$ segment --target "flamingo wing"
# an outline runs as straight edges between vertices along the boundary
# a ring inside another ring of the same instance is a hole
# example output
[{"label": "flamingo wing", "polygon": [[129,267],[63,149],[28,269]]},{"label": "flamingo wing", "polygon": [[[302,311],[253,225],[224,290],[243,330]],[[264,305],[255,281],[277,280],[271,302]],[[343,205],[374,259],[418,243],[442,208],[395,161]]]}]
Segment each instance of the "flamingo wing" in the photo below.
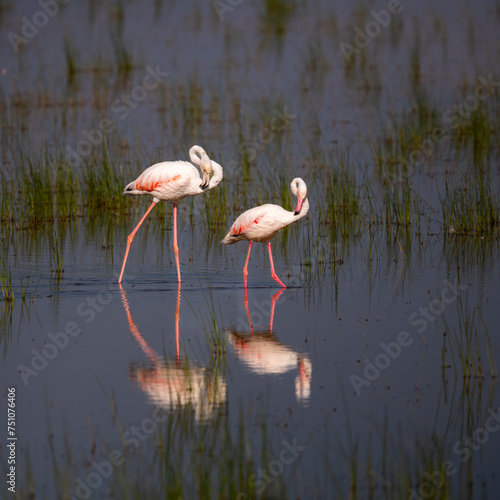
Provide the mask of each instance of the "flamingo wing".
[{"label": "flamingo wing", "polygon": [[266,214],[265,206],[260,206],[248,210],[242,214],[236,219],[231,228],[230,232],[232,236],[238,236],[247,233],[254,225],[254,228],[262,221]]},{"label": "flamingo wing", "polygon": [[153,165],[142,172],[140,176],[134,181],[125,187],[124,194],[134,195],[149,194],[161,200],[177,201],[190,194],[190,188],[196,184],[200,184],[201,180],[198,172],[194,166],[187,162],[179,161],[174,162],[164,162]]},{"label": "flamingo wing", "polygon": [[234,243],[243,239],[250,241],[270,241],[274,236],[283,226],[283,218],[286,211],[281,207],[271,204],[266,204],[248,210],[242,214],[236,219],[222,243],[227,244]]}]

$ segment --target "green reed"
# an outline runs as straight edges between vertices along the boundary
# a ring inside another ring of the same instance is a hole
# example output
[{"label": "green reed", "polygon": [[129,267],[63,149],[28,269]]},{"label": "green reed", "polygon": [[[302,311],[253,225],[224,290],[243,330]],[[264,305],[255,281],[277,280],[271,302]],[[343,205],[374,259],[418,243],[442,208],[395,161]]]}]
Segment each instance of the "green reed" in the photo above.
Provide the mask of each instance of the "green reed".
[{"label": "green reed", "polygon": [[325,195],[324,206],[319,208],[321,210],[326,208],[323,219],[333,227],[339,227],[344,235],[348,233],[359,225],[363,218],[361,211],[361,194],[356,175],[350,166],[348,160],[341,159],[337,167],[329,172],[324,180],[325,184]]},{"label": "green reed", "polygon": [[413,220],[413,209],[414,201],[412,197],[412,191],[408,180],[407,179],[399,185],[392,185],[386,184],[385,189],[385,220],[387,224],[390,224],[402,226],[408,226]]},{"label": "green reed", "polygon": [[13,287],[12,282],[12,277],[11,272],[8,261],[8,256],[4,251],[0,256],[0,287],[2,292],[3,300],[7,302],[11,302],[15,301],[15,296]]},{"label": "green reed", "polygon": [[[89,423],[89,443],[85,450],[75,449],[65,423],[59,430],[53,428],[49,409],[47,415],[48,441],[45,446],[51,473],[44,475],[43,485],[57,496],[75,496],[77,487],[93,471],[92,462],[100,463],[115,453],[120,453],[121,463],[112,467],[112,475],[103,479],[98,488],[92,488],[92,495],[98,497],[104,494],[125,500],[144,498],[239,498],[287,498],[299,486],[294,476],[300,467],[300,457],[284,467],[283,474],[264,481],[259,469],[268,470],[270,462],[278,460],[283,449],[283,439],[292,444],[295,437],[286,431],[270,432],[269,421],[261,404],[258,408],[241,408],[234,419],[230,418],[227,409],[223,407],[213,413],[207,422],[198,422],[190,405],[169,411],[159,407],[154,409],[157,420],[145,439],[131,439],[130,426],[121,422],[115,408],[111,410],[114,416],[116,435],[104,436]],[[16,498],[28,498],[33,491],[40,491],[39,479],[41,467],[40,461],[36,461],[29,450],[18,458],[22,465]],[[55,439],[63,442],[63,454],[56,453]],[[152,422],[151,413],[144,416]],[[49,498],[42,493],[39,498]]]},{"label": "green reed", "polygon": [[488,237],[498,237],[500,230],[500,197],[490,176],[475,169],[472,173],[466,173],[458,172],[447,175],[445,181],[445,190],[441,197],[441,206],[443,222],[446,232],[471,235],[482,235]]},{"label": "green reed", "polygon": [[448,343],[450,350],[451,361],[454,371],[458,376],[461,367],[461,373],[467,385],[471,379],[478,378],[483,379],[486,375],[495,378],[497,375],[497,370],[494,352],[492,346],[488,330],[485,325],[480,312],[477,308],[470,309],[466,299],[459,298],[457,305],[457,310],[455,314],[459,319],[457,328],[453,328],[449,326],[446,316],[441,317],[446,330],[446,336],[451,339]]},{"label": "green reed", "polygon": [[63,252],[62,240],[58,235],[56,231],[54,231],[51,236],[49,241],[51,253],[51,261],[52,271],[60,274],[64,273]]},{"label": "green reed", "polygon": [[494,138],[492,130],[495,122],[491,114],[497,112],[490,103],[483,103],[470,113],[465,116],[461,116],[457,111],[453,117],[454,130],[453,137],[453,144],[456,149],[460,151],[464,150],[471,151],[472,161],[476,167],[480,169],[490,164]]},{"label": "green reed", "polygon": [[228,190],[227,183],[223,180],[217,187],[208,193],[202,196],[202,200],[204,220],[204,225],[209,232],[214,232],[220,228],[225,227],[227,223],[228,213],[227,207],[231,204],[228,203]]}]

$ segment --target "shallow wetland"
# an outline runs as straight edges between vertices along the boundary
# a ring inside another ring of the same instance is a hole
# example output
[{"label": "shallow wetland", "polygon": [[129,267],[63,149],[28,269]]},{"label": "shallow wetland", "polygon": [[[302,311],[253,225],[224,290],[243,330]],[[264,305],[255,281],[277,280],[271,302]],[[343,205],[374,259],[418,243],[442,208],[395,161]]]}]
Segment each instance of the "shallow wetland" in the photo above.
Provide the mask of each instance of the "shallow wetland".
[{"label": "shallow wetland", "polygon": [[[500,251],[500,2],[404,1],[399,2],[303,0],[214,1],[134,0],[19,2],[0,0],[0,141],[0,344],[2,349],[0,415],[2,474],[8,474],[15,458],[15,492],[3,480],[0,497],[22,499],[114,498],[119,499],[193,498],[250,499],[442,499],[497,498],[499,489],[500,399],[498,394]],[[117,283],[128,236],[151,200],[122,197],[123,188],[148,166],[162,160],[187,160],[191,145],[200,144],[224,169],[224,180],[208,194],[180,201],[178,215],[182,284],[178,288],[172,234],[172,204],[159,202],[136,234],[121,287]],[[307,217],[281,231],[272,242],[275,270],[288,288],[280,290],[271,277],[265,245],[253,246],[246,291],[242,273],[248,244],[220,245],[235,217],[250,207],[269,202],[293,210],[290,181],[299,175],[307,183],[310,208]],[[15,425],[7,416],[15,392]]]}]

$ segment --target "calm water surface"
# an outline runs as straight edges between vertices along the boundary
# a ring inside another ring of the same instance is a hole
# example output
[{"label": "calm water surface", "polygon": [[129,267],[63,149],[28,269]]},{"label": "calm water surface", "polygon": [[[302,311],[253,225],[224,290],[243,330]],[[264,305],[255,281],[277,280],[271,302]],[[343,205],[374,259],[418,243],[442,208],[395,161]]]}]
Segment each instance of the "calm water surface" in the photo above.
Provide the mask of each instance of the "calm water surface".
[{"label": "calm water surface", "polygon": [[[61,233],[64,273],[54,272],[47,232],[21,229],[2,233],[17,298],[28,282],[27,301],[1,302],[2,464],[7,472],[6,434],[7,388],[16,387],[18,499],[31,490],[34,498],[78,498],[76,478],[87,478],[93,461],[103,461],[113,449],[125,452],[127,476],[137,475],[130,447],[136,442],[145,465],[154,460],[158,442],[146,430],[156,412],[193,414],[199,429],[209,428],[222,415],[229,417],[230,432],[236,432],[243,412],[252,445],[260,444],[262,420],[268,427],[269,457],[255,462],[290,487],[290,498],[369,498],[367,477],[375,484],[376,498],[384,498],[400,471],[434,471],[434,456],[455,466],[448,479],[457,498],[495,498],[498,488],[500,432],[482,432],[491,412],[499,408],[495,359],[499,359],[498,314],[500,274],[498,240],[457,241],[433,218],[423,235],[409,229],[410,252],[405,260],[389,228],[375,225],[330,247],[328,228],[317,220],[326,187],[316,180],[305,148],[314,138],[333,155],[351,154],[374,180],[376,168],[369,145],[393,116],[406,116],[415,104],[408,83],[412,50],[419,49],[421,75],[443,110],[464,99],[463,83],[493,72],[498,58],[498,7],[492,3],[402,2],[403,10],[360,54],[367,57],[366,70],[349,77],[338,44],[354,39],[354,26],[365,26],[371,9],[385,9],[384,1],[347,7],[339,2],[299,2],[283,33],[265,24],[264,5],[245,2],[219,17],[211,2],[96,2],[69,3],[15,54],[6,34],[21,31],[24,16],[31,21],[39,4],[2,2],[2,101],[4,105],[2,171],[9,173],[20,150],[46,148],[54,153],[75,149],[106,116],[116,125],[109,139],[117,156],[116,167],[128,166],[137,173],[150,164],[141,158],[184,159],[191,144],[202,144],[223,167],[228,191],[242,175],[239,163],[242,147],[253,147],[263,172],[301,175],[309,184],[310,214],[273,243],[276,271],[288,287],[280,292],[270,275],[266,247],[254,245],[245,294],[242,272],[248,244],[222,247],[219,243],[236,214],[229,210],[226,226],[205,229],[202,203],[180,202],[179,220],[182,287],[177,288],[169,205],[164,218],[153,218],[141,228],[131,249],[122,289],[116,283],[128,234],[146,208],[147,200],[130,200],[129,215],[103,211],[100,216],[48,223]],[[142,84],[147,66],[169,73],[155,90],[136,100],[124,120],[110,105]],[[413,187],[432,204],[437,202],[445,163],[438,162],[414,181]],[[277,144],[262,138],[263,122],[279,112],[290,120]],[[135,61],[125,76],[117,71],[112,40],[119,40]],[[293,463],[267,469],[280,455],[284,440],[301,448]],[[190,127],[190,111],[180,111],[196,98],[196,89],[203,94],[199,124]],[[91,490],[92,498],[116,497],[113,475]],[[257,180],[251,180],[242,210],[262,202]],[[79,70],[70,84],[63,43],[73,48]],[[237,98],[248,127],[237,133],[232,99]],[[491,149],[493,181],[498,188],[498,144]],[[482,375],[463,378],[471,361],[482,366]],[[57,482],[57,470],[70,470],[67,483]],[[268,487],[261,498],[282,498],[279,493]],[[422,484],[415,478],[406,490],[408,496]],[[132,439],[131,429],[143,427],[143,438]],[[179,104],[186,88],[195,88],[183,105]],[[122,152],[140,148],[135,161]],[[14,102],[21,95],[28,100],[26,108]],[[312,234],[318,234],[324,246],[313,244]],[[305,259],[306,251],[318,258],[312,264]],[[151,473],[152,484],[160,484],[157,471]],[[469,165],[470,157],[464,152],[460,165]],[[2,483],[2,498],[13,497]],[[211,112],[220,114],[212,124]]]}]

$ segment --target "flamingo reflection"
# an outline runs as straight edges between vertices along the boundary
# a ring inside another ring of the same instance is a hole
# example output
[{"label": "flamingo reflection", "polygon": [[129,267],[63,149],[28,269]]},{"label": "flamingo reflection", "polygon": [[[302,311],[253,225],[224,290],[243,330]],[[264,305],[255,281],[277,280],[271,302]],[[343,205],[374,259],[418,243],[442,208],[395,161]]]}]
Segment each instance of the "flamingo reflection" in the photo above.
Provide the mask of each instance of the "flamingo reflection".
[{"label": "flamingo reflection", "polygon": [[218,409],[226,400],[226,382],[223,376],[210,369],[197,366],[180,360],[179,337],[180,303],[180,284],[177,293],[175,320],[176,348],[176,361],[161,358],[150,347],[140,332],[132,317],[125,290],[120,285],[122,301],[127,317],[131,333],[149,360],[145,363],[134,363],[129,370],[129,376],[148,396],[150,403],[168,410],[172,410],[191,407],[194,411],[196,420],[205,421],[215,416]]},{"label": "flamingo reflection", "polygon": [[245,289],[244,303],[250,327],[250,334],[230,328],[226,329],[226,334],[238,357],[251,372],[261,375],[280,375],[293,370],[297,370],[297,375],[295,379],[295,394],[298,401],[306,406],[310,398],[312,366],[308,353],[299,353],[290,346],[280,343],[273,333],[273,327],[274,313],[276,302],[284,290],[280,291],[273,295],[271,304],[269,328],[255,333],[249,307],[247,290]]}]

